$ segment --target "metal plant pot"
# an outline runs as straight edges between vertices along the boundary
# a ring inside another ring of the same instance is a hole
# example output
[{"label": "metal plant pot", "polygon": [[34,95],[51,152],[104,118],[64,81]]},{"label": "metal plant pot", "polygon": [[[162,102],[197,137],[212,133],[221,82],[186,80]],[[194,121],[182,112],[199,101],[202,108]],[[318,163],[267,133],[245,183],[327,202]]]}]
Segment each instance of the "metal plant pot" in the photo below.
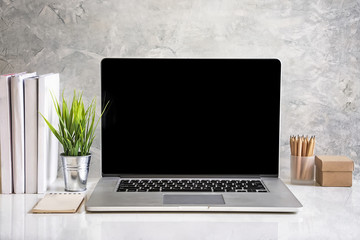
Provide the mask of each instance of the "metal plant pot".
[{"label": "metal plant pot", "polygon": [[62,153],[60,155],[63,167],[64,178],[65,184],[65,191],[75,192],[84,191],[86,190],[87,179],[88,177],[91,154],[90,155],[80,156],[66,156]]}]

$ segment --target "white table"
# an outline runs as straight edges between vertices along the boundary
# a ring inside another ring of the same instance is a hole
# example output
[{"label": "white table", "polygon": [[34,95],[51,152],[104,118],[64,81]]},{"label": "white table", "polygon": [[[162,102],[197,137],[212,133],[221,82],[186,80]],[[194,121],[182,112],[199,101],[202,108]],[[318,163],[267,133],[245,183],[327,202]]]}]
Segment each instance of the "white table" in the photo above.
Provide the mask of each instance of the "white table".
[{"label": "white table", "polygon": [[[14,194],[10,195],[0,194],[0,239],[97,239],[181,239],[270,239],[360,239],[360,183],[355,181],[352,188],[334,188],[315,186],[302,186],[292,185],[285,180],[288,186],[304,206],[303,211],[295,214],[282,213],[87,213],[83,205],[77,214],[33,214],[28,212],[43,195],[29,194]],[[63,191],[63,182],[61,178],[49,191]],[[90,179],[88,185],[88,197],[94,187],[97,179]]]}]

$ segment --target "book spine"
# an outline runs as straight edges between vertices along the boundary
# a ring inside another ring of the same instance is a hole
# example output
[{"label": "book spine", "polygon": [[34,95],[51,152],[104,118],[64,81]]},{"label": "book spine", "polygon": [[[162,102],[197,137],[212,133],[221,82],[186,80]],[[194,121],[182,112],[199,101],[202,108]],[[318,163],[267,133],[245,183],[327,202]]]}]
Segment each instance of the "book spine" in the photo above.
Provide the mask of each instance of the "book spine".
[{"label": "book spine", "polygon": [[[48,139],[45,137],[47,136],[46,131],[46,126],[44,120],[40,116],[38,119],[38,184],[37,189],[38,193],[45,193],[47,189],[46,188],[46,171],[47,167],[46,163],[47,163],[46,159],[47,153],[46,148]],[[38,105],[39,113],[40,113],[46,117],[47,117],[47,113],[45,110],[45,94],[46,90],[45,85],[45,80],[43,76],[39,76],[38,89]]]},{"label": "book spine", "polygon": [[38,77],[33,77],[31,78],[26,78],[24,81],[24,92],[25,120],[25,179],[26,193],[34,194],[37,193],[37,171],[38,145],[37,133],[38,117],[38,105],[37,101],[38,91]]},{"label": "book spine", "polygon": [[0,113],[1,111],[0,118],[0,155],[1,173],[0,171],[1,177],[1,193],[9,194],[13,192],[12,173],[12,164],[11,141],[11,115],[10,92],[10,83],[11,75],[4,75],[0,77]]},{"label": "book spine", "polygon": [[[54,183],[57,177],[58,170],[59,152],[58,145],[59,147],[59,142],[58,140],[48,127],[47,126],[47,131],[50,136],[49,139],[50,139],[49,154],[49,164],[47,169],[48,173],[47,182],[48,186],[53,183]],[[59,74],[53,74],[52,77],[51,81],[49,81],[50,85],[49,86],[49,92],[51,91],[56,99],[59,99],[60,93],[60,85]],[[58,126],[59,122],[59,121],[53,102],[50,98],[48,102],[48,106],[50,114],[51,124],[54,126]]]},{"label": "book spine", "polygon": [[[45,193],[49,184],[50,184],[55,180],[57,176],[58,160],[58,141],[46,124],[42,117],[38,117],[38,193]],[[46,75],[39,76],[38,89],[38,108],[40,113],[56,128],[58,125],[58,120],[51,96],[51,92],[55,98],[59,100],[60,85],[59,78],[59,74],[48,74]]]},{"label": "book spine", "polygon": [[12,142],[13,164],[13,173],[14,193],[25,193],[25,172],[24,149],[24,109],[23,86],[23,79],[18,76],[13,76],[11,79],[11,104],[12,126]]}]

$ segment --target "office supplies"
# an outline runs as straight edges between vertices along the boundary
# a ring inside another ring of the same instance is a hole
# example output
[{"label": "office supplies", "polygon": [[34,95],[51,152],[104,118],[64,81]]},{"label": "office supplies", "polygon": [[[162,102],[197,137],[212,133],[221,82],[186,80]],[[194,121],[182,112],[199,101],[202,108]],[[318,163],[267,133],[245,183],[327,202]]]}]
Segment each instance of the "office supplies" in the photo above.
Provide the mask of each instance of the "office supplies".
[{"label": "office supplies", "polygon": [[314,170],[315,162],[314,154],[315,140],[315,136],[311,136],[310,139],[307,135],[306,137],[298,135],[299,136],[290,136],[290,147],[291,151],[290,162],[290,169],[291,183],[296,184],[314,184],[314,178],[315,174]]},{"label": "office supplies", "polygon": [[73,213],[77,212],[80,206],[84,199],[84,195],[80,193],[47,193],[44,198],[40,199],[36,205],[35,205],[31,211],[33,213]]},{"label": "office supplies", "polygon": [[314,155],[315,141],[315,136],[311,136],[309,140],[309,138],[308,136],[304,137],[305,136],[299,136],[292,135],[294,136],[290,136],[290,141],[291,155],[296,156],[303,156],[307,157],[312,156]]},{"label": "office supplies", "polygon": [[[104,114],[101,122],[102,176],[86,205],[87,211],[255,211],[292,212],[301,210],[302,205],[279,178],[280,95],[281,63],[275,59],[172,59],[124,58],[122,59],[104,59],[101,63],[101,77],[102,109],[109,100],[109,108]],[[257,142],[260,135],[266,135],[268,140],[260,155]],[[240,137],[244,131],[251,132],[246,142]],[[270,113],[265,115],[263,109]]]},{"label": "office supplies", "polygon": [[314,178],[315,174],[314,169],[314,156],[295,156],[291,155],[290,158],[290,169],[291,183],[293,184],[297,184],[310,185],[314,184]]},{"label": "office supplies", "polygon": [[330,156],[322,155],[320,156],[315,156],[316,172],[316,180],[321,186],[338,187],[352,187],[352,173],[354,169],[354,161],[345,156]]}]

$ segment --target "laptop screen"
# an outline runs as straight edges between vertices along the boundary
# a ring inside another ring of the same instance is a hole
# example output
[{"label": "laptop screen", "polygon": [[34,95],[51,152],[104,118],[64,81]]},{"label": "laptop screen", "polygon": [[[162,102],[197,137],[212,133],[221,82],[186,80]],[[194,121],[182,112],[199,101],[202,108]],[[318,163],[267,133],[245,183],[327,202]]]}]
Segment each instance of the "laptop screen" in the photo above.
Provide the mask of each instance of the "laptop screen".
[{"label": "laptop screen", "polygon": [[109,100],[109,107],[101,119],[102,176],[118,176],[130,174],[142,175],[264,175],[278,176],[279,162],[280,93],[281,67],[280,61],[275,59],[154,59],[146,58],[114,59],[108,58],[101,61],[101,79],[102,109]]}]

